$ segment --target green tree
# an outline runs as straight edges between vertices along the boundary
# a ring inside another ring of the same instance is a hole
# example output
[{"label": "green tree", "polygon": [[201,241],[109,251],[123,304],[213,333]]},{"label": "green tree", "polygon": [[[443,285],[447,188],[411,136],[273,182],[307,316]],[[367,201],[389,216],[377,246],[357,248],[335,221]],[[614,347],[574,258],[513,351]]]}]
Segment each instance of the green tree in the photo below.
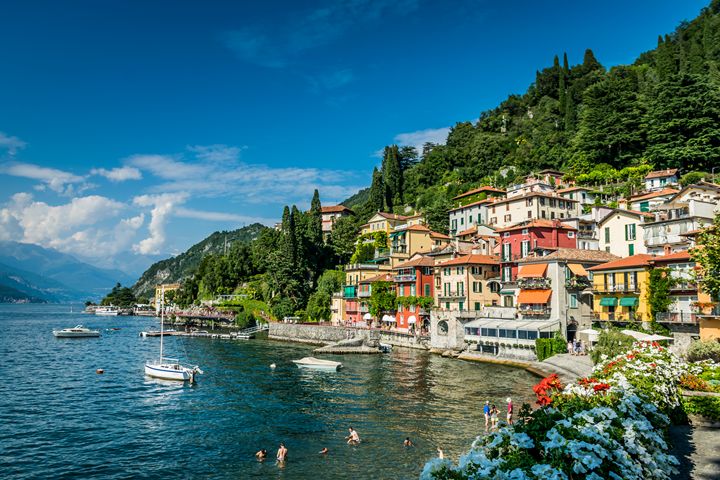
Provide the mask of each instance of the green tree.
[{"label": "green tree", "polygon": [[679,182],[682,187],[685,187],[689,185],[695,184],[702,180],[711,180],[711,174],[706,172],[696,171],[690,171],[680,177]]},{"label": "green tree", "polygon": [[396,311],[396,298],[394,286],[391,282],[383,281],[378,281],[371,284],[371,294],[368,300],[369,311],[375,318],[379,317],[382,313]]},{"label": "green tree", "polygon": [[330,234],[329,245],[335,257],[336,264],[346,264],[350,259],[355,249],[355,244],[357,237],[358,229],[357,221],[354,216],[345,216],[336,221]]},{"label": "green tree", "polygon": [[720,214],[718,214],[711,225],[700,231],[696,239],[696,247],[690,251],[692,259],[701,267],[701,273],[699,277],[699,281],[703,291],[709,294],[712,299],[716,300],[720,298]]},{"label": "green tree", "polygon": [[374,168],[372,176],[372,183],[370,188],[369,203],[372,213],[384,210],[385,200],[385,190],[382,173],[376,168]]},{"label": "green tree", "polygon": [[656,323],[658,314],[667,312],[669,307],[674,302],[670,295],[671,287],[675,284],[674,280],[670,275],[669,269],[665,268],[655,268],[650,271],[649,277],[647,298],[651,320]]},{"label": "green tree", "polygon": [[331,295],[323,291],[316,291],[309,298],[306,310],[306,314],[311,321],[319,322],[325,320],[329,320],[331,317]]}]

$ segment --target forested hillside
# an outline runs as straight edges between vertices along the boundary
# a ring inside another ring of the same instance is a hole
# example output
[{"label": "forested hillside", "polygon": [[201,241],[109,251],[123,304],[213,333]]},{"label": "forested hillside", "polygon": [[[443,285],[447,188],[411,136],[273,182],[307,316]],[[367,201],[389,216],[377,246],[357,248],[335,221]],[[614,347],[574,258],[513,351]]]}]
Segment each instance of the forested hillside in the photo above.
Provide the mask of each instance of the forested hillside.
[{"label": "forested hillside", "polygon": [[266,227],[257,223],[236,230],[215,232],[180,255],[157,262],[148,268],[132,288],[134,293],[138,298],[145,299],[154,295],[155,285],[162,283],[172,283],[181,281],[191,276],[200,264],[204,256],[211,254],[221,254],[227,249],[232,248],[235,243],[248,243],[257,238]]},{"label": "forested hillside", "polygon": [[504,186],[520,180],[526,174],[546,168],[560,169],[575,177],[585,174],[584,178],[615,176],[625,167],[649,165],[653,168],[678,168],[708,172],[720,162],[720,0],[714,0],[694,21],[681,23],[673,34],[658,37],[657,49],[641,54],[633,65],[617,66],[607,70],[588,49],[581,63],[572,66],[567,56],[555,57],[552,65],[537,72],[535,81],[523,95],[512,95],[495,108],[481,113],[477,121],[457,123],[451,130],[444,145],[426,145],[417,163],[413,152],[393,147],[386,148],[382,167],[374,176],[365,215],[379,209],[402,211],[408,206],[427,212],[434,229],[448,228],[436,221],[449,206],[449,199],[461,191],[483,184]]}]

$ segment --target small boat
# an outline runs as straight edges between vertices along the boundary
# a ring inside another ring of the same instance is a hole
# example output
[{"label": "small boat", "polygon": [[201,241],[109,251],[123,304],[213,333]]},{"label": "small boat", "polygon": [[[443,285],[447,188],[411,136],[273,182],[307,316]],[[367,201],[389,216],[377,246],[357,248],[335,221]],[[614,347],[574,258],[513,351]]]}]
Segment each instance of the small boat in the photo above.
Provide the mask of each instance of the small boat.
[{"label": "small boat", "polygon": [[342,367],[342,363],[333,361],[327,360],[318,359],[314,357],[305,357],[299,360],[292,360],[299,368],[307,368],[321,370],[326,370],[333,371],[337,370]]},{"label": "small boat", "polygon": [[78,325],[73,328],[67,328],[60,330],[53,330],[53,335],[57,338],[75,338],[96,337],[100,337],[100,331],[94,330],[87,328],[82,325]]},{"label": "small boat", "polygon": [[166,336],[181,335],[185,335],[185,333],[183,332],[172,329],[161,332],[152,330],[148,331],[141,331],[139,335],[142,337],[160,337],[162,333],[162,335]]},{"label": "small boat", "polygon": [[379,343],[379,348],[381,352],[386,353],[390,353],[392,350],[392,346],[391,344],[383,343]]},{"label": "small boat", "polygon": [[97,307],[94,311],[95,315],[104,316],[117,316],[119,313],[119,308],[115,306],[109,305],[111,306],[101,306]]}]

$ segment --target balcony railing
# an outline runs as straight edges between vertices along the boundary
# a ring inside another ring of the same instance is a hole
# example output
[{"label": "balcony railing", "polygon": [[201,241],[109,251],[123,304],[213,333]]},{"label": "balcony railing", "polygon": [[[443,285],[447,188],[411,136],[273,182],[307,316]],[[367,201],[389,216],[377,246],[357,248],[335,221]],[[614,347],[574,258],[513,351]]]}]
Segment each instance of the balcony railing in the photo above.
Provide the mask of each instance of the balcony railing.
[{"label": "balcony railing", "polygon": [[416,274],[408,274],[404,275],[397,275],[394,277],[394,281],[397,282],[413,282],[417,280]]},{"label": "balcony railing", "polygon": [[462,292],[458,292],[450,291],[448,292],[443,292],[439,294],[439,298],[444,299],[460,298],[464,298],[466,293]]},{"label": "balcony railing", "polygon": [[388,257],[390,254],[390,249],[384,248],[379,248],[381,249],[376,249],[374,253],[374,257],[375,259]]},{"label": "balcony railing", "polygon": [[598,239],[598,238],[597,234],[593,231],[578,231],[577,236],[580,239]]},{"label": "balcony railing", "polygon": [[364,290],[366,291],[360,290],[359,290],[357,294],[357,297],[362,298],[366,298],[371,296],[371,291],[369,290]]},{"label": "balcony railing", "polygon": [[542,277],[540,278],[519,278],[517,281],[518,286],[522,289],[549,289],[551,284],[550,279]]},{"label": "balcony railing", "polygon": [[346,298],[355,298],[357,293],[357,289],[356,286],[349,285],[345,285],[343,289],[343,297]]},{"label": "balcony railing", "polygon": [[693,324],[698,322],[698,318],[696,313],[690,312],[665,312],[656,314],[656,321],[660,323],[686,323]]},{"label": "balcony railing", "polygon": [[591,283],[587,277],[579,276],[573,276],[565,280],[565,285],[568,290],[582,290],[591,286]]},{"label": "balcony railing", "polygon": [[595,285],[593,289],[596,292],[638,292],[640,287],[636,284],[632,283],[630,284],[621,284]]},{"label": "balcony railing", "polygon": [[626,313],[616,312],[614,313],[601,313],[594,316],[595,321],[602,321],[625,322],[643,322],[643,316],[635,313]]},{"label": "balcony railing", "polygon": [[534,317],[549,316],[551,313],[551,308],[547,307],[537,308],[525,308],[521,307],[518,309],[518,313],[524,316],[530,316]]},{"label": "balcony railing", "polygon": [[666,244],[683,243],[687,241],[687,239],[677,234],[670,233],[666,235],[652,236],[645,239],[645,245],[649,247],[658,246],[662,246]]},{"label": "balcony railing", "polygon": [[671,291],[696,291],[698,288],[697,283],[692,281],[677,281],[669,287]]}]

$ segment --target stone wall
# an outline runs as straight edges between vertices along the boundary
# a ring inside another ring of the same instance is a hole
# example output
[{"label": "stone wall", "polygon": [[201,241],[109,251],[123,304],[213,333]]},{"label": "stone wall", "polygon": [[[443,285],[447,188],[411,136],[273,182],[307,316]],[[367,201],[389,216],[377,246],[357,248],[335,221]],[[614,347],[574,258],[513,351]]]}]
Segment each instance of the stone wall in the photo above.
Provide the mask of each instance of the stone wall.
[{"label": "stone wall", "polygon": [[429,337],[418,337],[408,334],[384,331],[380,331],[380,342],[389,344],[395,346],[426,350],[429,349]]},{"label": "stone wall", "polygon": [[432,311],[430,319],[430,345],[432,349],[454,350],[458,351],[463,350],[466,346],[464,339],[465,334],[464,329],[464,323],[458,320],[456,312],[444,311]]},{"label": "stone wall", "polygon": [[269,326],[268,338],[272,339],[290,341],[320,345],[328,344],[351,338],[369,338],[369,331],[360,329],[348,328],[332,326],[309,325],[271,322]]}]

